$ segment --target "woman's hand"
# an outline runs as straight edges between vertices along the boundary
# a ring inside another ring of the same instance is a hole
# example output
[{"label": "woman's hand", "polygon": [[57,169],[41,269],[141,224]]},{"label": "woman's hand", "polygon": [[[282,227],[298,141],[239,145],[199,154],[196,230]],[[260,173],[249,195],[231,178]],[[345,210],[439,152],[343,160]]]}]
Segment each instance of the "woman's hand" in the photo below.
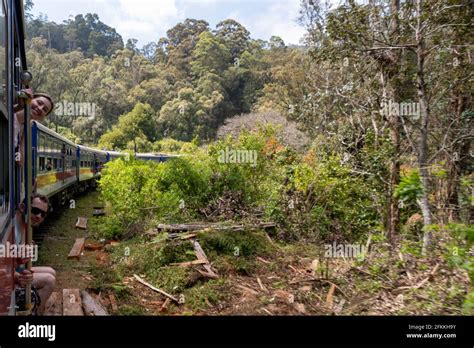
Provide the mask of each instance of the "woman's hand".
[{"label": "woman's hand", "polygon": [[26,89],[22,89],[18,94],[18,105],[19,107],[23,107],[25,104],[25,100],[28,99],[31,101],[34,97],[34,94],[32,89],[30,88]]},{"label": "woman's hand", "polygon": [[27,285],[32,283],[33,279],[33,272],[30,270],[24,270],[20,273],[15,273],[15,282],[22,287],[24,287]]}]

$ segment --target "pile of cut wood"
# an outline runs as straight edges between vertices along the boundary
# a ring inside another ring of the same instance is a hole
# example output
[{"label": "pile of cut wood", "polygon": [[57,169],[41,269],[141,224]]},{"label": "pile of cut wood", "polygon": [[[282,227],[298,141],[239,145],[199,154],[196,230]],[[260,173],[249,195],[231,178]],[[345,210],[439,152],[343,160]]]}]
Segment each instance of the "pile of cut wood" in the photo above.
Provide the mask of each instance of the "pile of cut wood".
[{"label": "pile of cut wood", "polygon": [[45,306],[44,316],[106,316],[109,314],[96,299],[86,291],[81,291],[78,289],[63,289],[62,294],[53,291]]}]

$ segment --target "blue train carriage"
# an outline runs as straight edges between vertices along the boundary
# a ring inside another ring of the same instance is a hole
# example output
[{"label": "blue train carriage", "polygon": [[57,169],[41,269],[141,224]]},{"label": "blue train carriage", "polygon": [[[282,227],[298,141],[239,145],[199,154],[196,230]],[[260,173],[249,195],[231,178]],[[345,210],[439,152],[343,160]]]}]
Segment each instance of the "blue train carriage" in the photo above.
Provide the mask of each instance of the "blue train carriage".
[{"label": "blue train carriage", "polygon": [[172,155],[157,153],[138,153],[134,156],[138,159],[145,160],[149,160],[161,163],[173,158],[179,157],[179,155]]},{"label": "blue train carriage", "polygon": [[112,161],[121,157],[124,157],[125,155],[126,154],[116,151],[107,151],[107,158],[106,162]]},{"label": "blue train carriage", "polygon": [[33,175],[35,182],[37,192],[50,198],[54,196],[58,195],[62,203],[74,195],[78,178],[77,175],[77,148],[76,144],[39,123],[33,121],[32,132],[33,160]]},{"label": "blue train carriage", "polygon": [[107,162],[108,155],[106,151],[99,150],[88,147],[81,145],[77,145],[77,154],[78,162],[77,171],[79,187],[80,191],[83,191],[91,187],[96,187],[96,179],[98,179],[103,168],[105,163]]}]

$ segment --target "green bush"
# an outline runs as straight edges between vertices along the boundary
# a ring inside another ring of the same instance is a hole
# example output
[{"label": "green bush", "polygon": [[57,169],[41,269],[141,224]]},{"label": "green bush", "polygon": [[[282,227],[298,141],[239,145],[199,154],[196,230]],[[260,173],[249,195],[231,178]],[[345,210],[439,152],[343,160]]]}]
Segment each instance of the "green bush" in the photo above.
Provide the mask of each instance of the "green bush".
[{"label": "green bush", "polygon": [[332,240],[336,239],[355,240],[375,228],[376,217],[377,213],[373,205],[373,199],[371,195],[371,191],[366,188],[362,178],[353,175],[347,167],[340,164],[340,159],[336,156],[331,156],[316,163],[300,163],[292,167],[291,173],[287,174],[287,183],[282,188],[281,196],[272,198],[277,200],[269,204],[271,217],[285,223],[285,229],[286,233],[283,237],[289,240],[303,238],[311,240]]}]

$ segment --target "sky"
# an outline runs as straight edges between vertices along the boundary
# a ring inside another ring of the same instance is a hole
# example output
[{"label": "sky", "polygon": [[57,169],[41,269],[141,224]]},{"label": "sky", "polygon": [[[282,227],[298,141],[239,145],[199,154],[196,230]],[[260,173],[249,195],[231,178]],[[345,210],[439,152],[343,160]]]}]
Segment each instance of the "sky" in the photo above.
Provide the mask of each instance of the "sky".
[{"label": "sky", "polygon": [[252,38],[267,40],[273,35],[279,36],[288,44],[298,44],[305,31],[296,21],[299,12],[300,0],[33,0],[34,4],[32,14],[37,17],[40,13],[47,15],[50,21],[60,23],[71,15],[91,13],[97,13],[101,21],[114,28],[123,38],[125,43],[130,37],[138,40],[138,47],[166,36],[166,31],[187,18],[203,19],[209,22],[211,29],[215,29],[215,25],[225,19],[234,19],[246,27],[250,32]]}]

